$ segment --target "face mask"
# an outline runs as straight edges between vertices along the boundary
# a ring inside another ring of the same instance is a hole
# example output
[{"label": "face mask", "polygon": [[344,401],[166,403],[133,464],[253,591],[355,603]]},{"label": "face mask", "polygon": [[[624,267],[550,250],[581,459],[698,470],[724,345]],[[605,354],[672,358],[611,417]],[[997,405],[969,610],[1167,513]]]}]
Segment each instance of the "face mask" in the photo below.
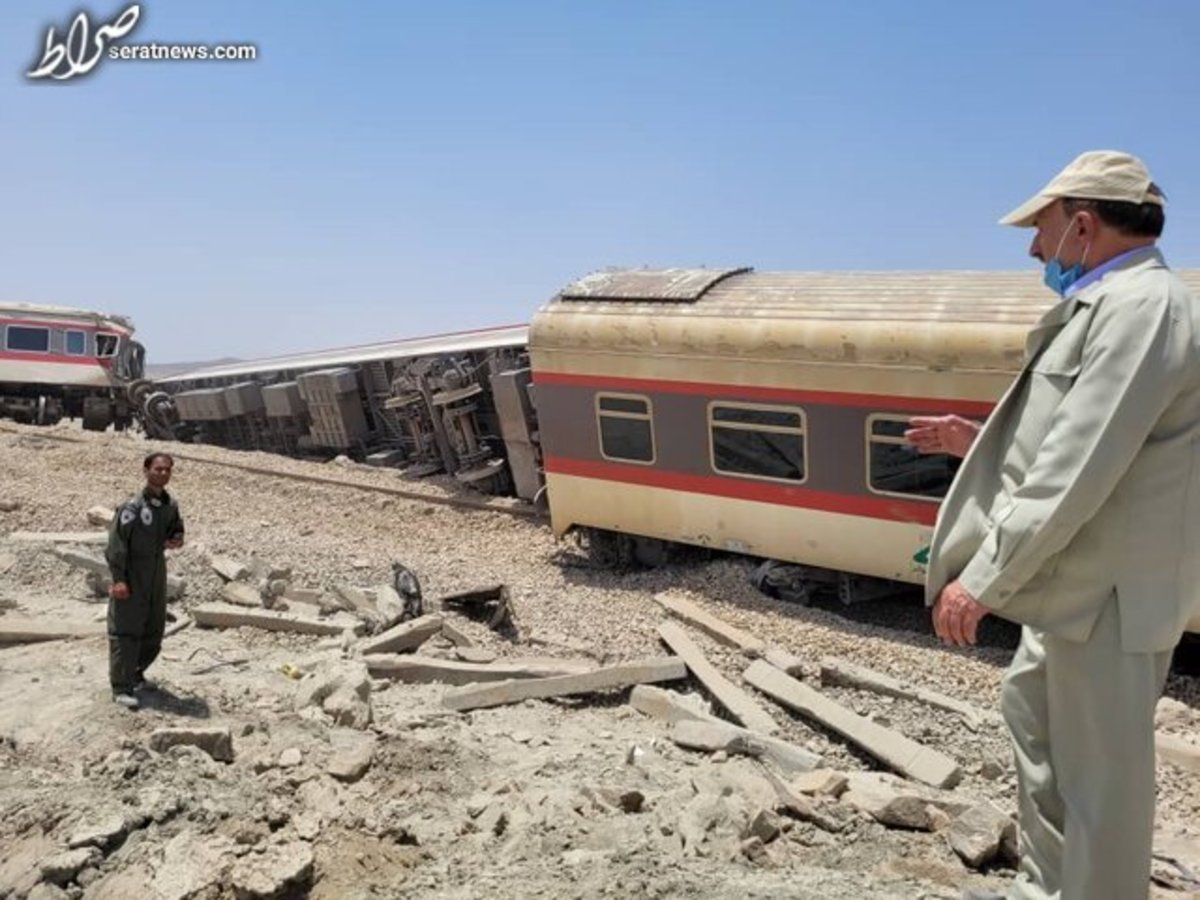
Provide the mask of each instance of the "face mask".
[{"label": "face mask", "polygon": [[1053,257],[1046,263],[1043,278],[1044,284],[1061,297],[1065,296],[1070,287],[1084,274],[1083,264],[1090,249],[1090,241],[1085,247],[1081,261],[1068,268],[1064,269],[1061,261],[1058,256],[1074,222],[1077,216],[1073,216],[1065,230]]}]

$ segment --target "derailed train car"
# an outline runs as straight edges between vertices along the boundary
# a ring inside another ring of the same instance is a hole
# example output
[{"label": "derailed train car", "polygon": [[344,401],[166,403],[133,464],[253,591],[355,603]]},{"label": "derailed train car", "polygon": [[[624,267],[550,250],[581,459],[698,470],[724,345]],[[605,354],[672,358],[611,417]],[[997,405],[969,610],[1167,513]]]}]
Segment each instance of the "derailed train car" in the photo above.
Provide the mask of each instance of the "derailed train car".
[{"label": "derailed train car", "polygon": [[415,338],[212,366],[158,380],[158,384],[173,396],[176,438],[234,448],[317,456],[343,454],[379,466],[401,466],[413,476],[443,472],[482,490],[532,499],[540,486],[539,461],[533,441],[532,411],[527,393],[529,374],[525,352],[527,328],[519,325]]},{"label": "derailed train car", "polygon": [[[1035,273],[759,273],[745,268],[602,271],[569,285],[539,311],[530,324],[213,367],[164,380],[180,411],[182,438],[283,452],[344,452],[417,475],[443,471],[477,487],[547,503],[555,535],[578,532],[594,555],[607,561],[656,563],[676,544],[689,544],[800,564],[835,575],[839,589],[861,597],[895,582],[921,583],[937,508],[955,474],[958,460],[917,454],[901,436],[912,415],[954,413],[983,420],[1020,369],[1027,333],[1054,300]],[[1187,271],[1183,278],[1200,293],[1200,272]]]},{"label": "derailed train car", "polygon": [[150,386],[143,380],[144,348],[133,339],[134,325],[127,317],[72,308],[18,303],[0,303],[0,415],[31,424],[49,425],[66,416],[82,418],[85,429],[103,430],[113,423],[120,429],[130,424]]},{"label": "derailed train car", "polygon": [[[900,582],[922,582],[933,523],[958,462],[946,456],[919,456],[901,437],[911,415],[952,413],[984,419],[1020,369],[1028,330],[1053,301],[1035,273],[821,274],[726,270],[605,271],[571,284],[539,311],[530,327],[530,352],[552,527],[557,535],[579,529],[608,556],[654,558],[668,542],[693,544]],[[1184,278],[1200,292],[1200,273],[1187,272]]]}]

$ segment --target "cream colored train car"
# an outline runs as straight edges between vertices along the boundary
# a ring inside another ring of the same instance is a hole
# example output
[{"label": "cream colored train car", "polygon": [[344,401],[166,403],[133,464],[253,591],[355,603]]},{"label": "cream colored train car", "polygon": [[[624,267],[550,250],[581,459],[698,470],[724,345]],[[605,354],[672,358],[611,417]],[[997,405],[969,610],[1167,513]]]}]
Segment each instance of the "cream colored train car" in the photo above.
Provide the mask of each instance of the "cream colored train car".
[{"label": "cream colored train car", "polygon": [[[532,322],[529,343],[552,526],[558,536],[574,528],[691,544],[913,583],[920,582],[937,508],[958,463],[945,456],[919,457],[900,436],[912,415],[953,413],[984,419],[1021,367],[1027,331],[1054,300],[1035,272],[847,273],[826,274],[674,269],[602,272],[573,283],[541,309]],[[1189,271],[1184,278],[1200,293],[1200,272]]]}]

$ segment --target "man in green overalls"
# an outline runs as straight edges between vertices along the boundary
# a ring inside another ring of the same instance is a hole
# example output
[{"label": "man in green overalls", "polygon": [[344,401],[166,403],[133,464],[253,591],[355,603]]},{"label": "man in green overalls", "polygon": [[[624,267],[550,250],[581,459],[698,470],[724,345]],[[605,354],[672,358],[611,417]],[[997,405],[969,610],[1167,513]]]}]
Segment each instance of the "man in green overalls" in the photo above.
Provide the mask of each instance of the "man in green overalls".
[{"label": "man in green overalls", "polygon": [[184,527],[176,502],[165,489],[172,475],[173,458],[167,453],[150,453],[144,460],[146,487],[119,507],[110,525],[106,557],[112,578],[107,623],[109,642],[109,672],[114,701],[130,709],[138,709],[137,692],[153,688],[143,675],[160,651],[166,621],[166,572],[165,549],[177,549],[183,545]]}]

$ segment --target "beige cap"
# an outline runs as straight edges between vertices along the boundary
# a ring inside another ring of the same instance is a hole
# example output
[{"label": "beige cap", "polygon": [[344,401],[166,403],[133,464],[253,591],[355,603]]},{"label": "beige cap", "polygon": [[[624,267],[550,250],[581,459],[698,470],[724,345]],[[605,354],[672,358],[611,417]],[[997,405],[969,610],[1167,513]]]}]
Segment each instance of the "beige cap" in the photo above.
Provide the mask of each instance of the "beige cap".
[{"label": "beige cap", "polygon": [[1122,201],[1138,204],[1149,202],[1165,206],[1165,198],[1159,188],[1153,184],[1148,171],[1142,161],[1131,155],[1116,151],[1090,151],[1082,154],[1068,165],[1034,196],[1000,220],[1000,224],[1021,227],[1032,227],[1038,214],[1057,199],[1069,197],[1074,198]]}]

